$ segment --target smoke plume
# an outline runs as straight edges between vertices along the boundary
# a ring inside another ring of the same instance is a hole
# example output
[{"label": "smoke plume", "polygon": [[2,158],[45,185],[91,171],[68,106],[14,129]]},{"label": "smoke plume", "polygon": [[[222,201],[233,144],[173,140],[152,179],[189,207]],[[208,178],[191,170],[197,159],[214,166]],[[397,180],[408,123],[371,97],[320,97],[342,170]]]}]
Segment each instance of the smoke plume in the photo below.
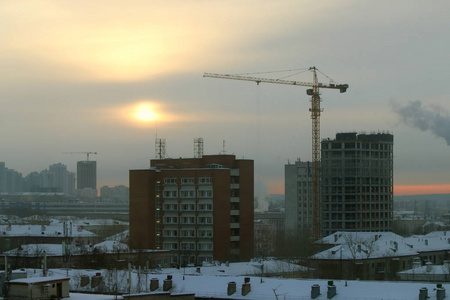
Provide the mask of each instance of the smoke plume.
[{"label": "smoke plume", "polygon": [[406,105],[402,106],[397,103],[393,103],[393,111],[399,115],[404,123],[417,128],[423,131],[429,131],[437,136],[445,139],[448,145],[450,145],[450,117],[446,110],[441,107],[436,105],[428,106],[422,106],[421,101],[417,100],[415,101],[409,101]]}]

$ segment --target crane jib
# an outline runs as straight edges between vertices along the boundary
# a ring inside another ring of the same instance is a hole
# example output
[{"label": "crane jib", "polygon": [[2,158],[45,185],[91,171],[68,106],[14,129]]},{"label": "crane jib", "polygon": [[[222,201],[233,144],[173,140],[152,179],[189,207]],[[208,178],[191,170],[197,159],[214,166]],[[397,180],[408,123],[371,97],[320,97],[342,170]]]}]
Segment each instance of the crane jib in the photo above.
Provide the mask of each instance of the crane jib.
[{"label": "crane jib", "polygon": [[[272,79],[256,77],[227,74],[209,73],[204,73],[202,77],[207,77],[225,79],[238,80],[249,81],[253,81],[259,84],[261,82],[265,83],[284,84],[288,85],[305,86],[314,87],[314,83],[296,81],[292,81],[279,79]],[[349,86],[348,84],[333,84],[325,85],[319,82],[318,88],[339,89],[341,93],[345,92]]]}]

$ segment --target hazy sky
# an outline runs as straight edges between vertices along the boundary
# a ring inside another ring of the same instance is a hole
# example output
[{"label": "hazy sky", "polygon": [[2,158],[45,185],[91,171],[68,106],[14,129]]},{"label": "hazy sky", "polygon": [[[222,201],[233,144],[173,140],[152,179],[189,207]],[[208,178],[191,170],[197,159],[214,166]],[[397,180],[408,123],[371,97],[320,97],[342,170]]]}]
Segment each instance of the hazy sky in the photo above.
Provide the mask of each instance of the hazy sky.
[{"label": "hazy sky", "polygon": [[[316,67],[339,83],[347,83],[351,86],[344,95],[334,90],[323,90],[322,138],[334,137],[337,132],[390,132],[394,134],[394,172],[395,194],[422,193],[450,193],[450,125],[449,110],[450,39],[448,35],[450,2],[443,1],[345,1],[250,1],[230,1],[58,0],[15,1],[3,0],[0,5],[0,161],[23,174],[44,169],[57,161],[66,164],[71,171],[75,171],[76,161],[86,158],[81,154],[62,154],[71,151],[91,151],[99,153],[90,157],[98,161],[98,186],[122,184],[128,185],[128,169],[148,168],[150,159],[155,157],[154,144],[155,134],[166,139],[168,157],[193,157],[193,138],[204,137],[204,154],[219,154],[225,139],[227,153],[233,153],[239,158],[258,158],[256,175],[269,193],[284,193],[284,166],[288,161],[311,160],[311,121],[309,112],[310,100],[303,87],[237,81],[203,78],[203,72],[244,73]],[[149,103],[157,116],[157,121],[140,121],[134,116],[139,103]],[[312,73],[306,72],[291,80],[312,81]],[[273,73],[260,76],[274,78],[280,74]]]}]

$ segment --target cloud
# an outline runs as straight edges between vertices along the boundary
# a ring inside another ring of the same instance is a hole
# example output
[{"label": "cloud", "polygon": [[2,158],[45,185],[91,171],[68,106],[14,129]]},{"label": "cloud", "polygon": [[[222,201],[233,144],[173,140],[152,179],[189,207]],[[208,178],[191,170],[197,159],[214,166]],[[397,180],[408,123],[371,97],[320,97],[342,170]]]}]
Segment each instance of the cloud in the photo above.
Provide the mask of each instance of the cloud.
[{"label": "cloud", "polygon": [[397,103],[393,103],[393,111],[399,115],[402,119],[402,122],[408,125],[419,129],[423,131],[429,131],[437,136],[445,139],[448,145],[450,145],[450,117],[447,111],[443,108],[437,105],[423,106],[420,100],[410,101],[405,105],[401,105]]}]

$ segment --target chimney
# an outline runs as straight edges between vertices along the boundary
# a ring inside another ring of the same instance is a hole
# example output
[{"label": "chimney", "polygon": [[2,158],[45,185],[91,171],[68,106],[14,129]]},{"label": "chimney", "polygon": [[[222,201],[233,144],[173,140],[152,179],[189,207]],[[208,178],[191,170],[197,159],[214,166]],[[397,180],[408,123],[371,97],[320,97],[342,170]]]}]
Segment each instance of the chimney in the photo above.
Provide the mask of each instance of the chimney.
[{"label": "chimney", "polygon": [[425,239],[425,245],[428,246],[428,241],[429,240]]},{"label": "chimney", "polygon": [[94,276],[92,276],[91,281],[91,288],[94,288],[98,286],[102,283],[103,279],[103,276],[102,278],[101,273],[96,273],[96,275]]},{"label": "chimney", "polygon": [[41,231],[45,231],[46,229],[45,225],[41,225]]},{"label": "chimney", "polygon": [[420,289],[419,292],[419,300],[426,300],[428,297],[428,289],[425,287],[424,287]]},{"label": "chimney", "polygon": [[419,257],[415,257],[413,260],[413,269],[420,268],[422,264],[421,265],[421,261]]},{"label": "chimney", "polygon": [[152,278],[150,281],[150,291],[154,291],[158,289],[159,287],[159,282],[158,278]]},{"label": "chimney", "polygon": [[445,288],[439,287],[441,288],[436,288],[436,299],[439,300],[443,300],[445,297]]},{"label": "chimney", "polygon": [[250,278],[249,277],[245,277],[244,280],[244,284],[242,284],[242,293],[241,291],[242,296],[246,296],[251,290]]},{"label": "chimney", "polygon": [[357,246],[357,252],[361,252],[361,246],[359,243]]},{"label": "chimney", "polygon": [[336,287],[333,283],[333,281],[329,281],[328,286],[327,295],[327,299],[332,299],[336,294]]},{"label": "chimney", "polygon": [[426,272],[428,273],[432,271],[432,263],[431,262],[427,262],[426,265]]},{"label": "chimney", "polygon": [[168,275],[166,280],[164,280],[163,287],[163,291],[167,291],[171,289],[172,287],[172,275]]},{"label": "chimney", "polygon": [[90,277],[87,275],[82,275],[80,279],[80,287],[83,287],[88,285],[90,281]]},{"label": "chimney", "polygon": [[311,286],[311,299],[316,299],[320,294],[320,286],[317,284]]},{"label": "chimney", "polygon": [[235,293],[236,291],[236,282],[229,282],[228,285],[227,291],[227,295],[229,296]]},{"label": "chimney", "polygon": [[450,272],[450,260],[444,260],[443,262],[443,266],[446,271],[449,272]]}]

